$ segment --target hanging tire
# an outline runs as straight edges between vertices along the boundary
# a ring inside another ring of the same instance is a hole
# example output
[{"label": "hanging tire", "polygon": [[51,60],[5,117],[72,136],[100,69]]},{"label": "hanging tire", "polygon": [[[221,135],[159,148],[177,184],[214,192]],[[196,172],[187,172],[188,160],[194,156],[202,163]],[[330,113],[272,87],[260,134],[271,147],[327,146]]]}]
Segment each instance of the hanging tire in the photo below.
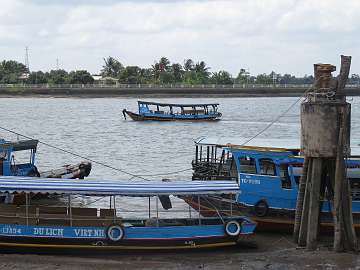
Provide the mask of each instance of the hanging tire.
[{"label": "hanging tire", "polygon": [[124,235],[124,231],[123,227],[117,224],[113,224],[115,225],[110,225],[106,230],[106,236],[110,241],[115,242],[119,241],[123,239],[125,234]]},{"label": "hanging tire", "polygon": [[257,217],[263,217],[267,215],[269,210],[269,207],[266,201],[262,200],[260,201],[258,201],[254,206],[254,212]]},{"label": "hanging tire", "polygon": [[241,230],[241,226],[239,222],[234,220],[230,221],[225,224],[225,233],[229,236],[238,236],[240,234]]}]

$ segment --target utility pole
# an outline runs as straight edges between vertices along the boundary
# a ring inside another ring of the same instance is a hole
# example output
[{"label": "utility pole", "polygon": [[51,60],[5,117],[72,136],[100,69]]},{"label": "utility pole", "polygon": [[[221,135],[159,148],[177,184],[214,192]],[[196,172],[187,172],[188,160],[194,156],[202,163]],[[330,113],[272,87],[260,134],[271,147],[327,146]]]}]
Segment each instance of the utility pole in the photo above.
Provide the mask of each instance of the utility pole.
[{"label": "utility pole", "polygon": [[25,65],[27,69],[27,73],[30,73],[29,62],[29,49],[27,45],[25,48]]},{"label": "utility pole", "polygon": [[335,66],[328,64],[314,64],[315,81],[313,91],[307,93],[307,99],[301,105],[301,150],[305,157],[302,175],[300,181],[296,209],[294,232],[294,240],[300,246],[305,246],[309,250],[316,250],[320,223],[327,214],[321,211],[324,200],[330,202],[332,210],[328,215],[332,216],[334,223],[334,251],[357,250],[357,239],[353,225],[351,192],[349,182],[346,176],[346,165],[344,159],[350,155],[350,127],[351,105],[347,103],[344,91],[345,85],[348,78],[351,62],[351,56],[341,56],[341,66],[340,73],[336,79],[332,77],[331,73],[336,70]]},{"label": "utility pole", "polygon": [[56,70],[59,70],[59,60],[60,59],[56,58]]}]

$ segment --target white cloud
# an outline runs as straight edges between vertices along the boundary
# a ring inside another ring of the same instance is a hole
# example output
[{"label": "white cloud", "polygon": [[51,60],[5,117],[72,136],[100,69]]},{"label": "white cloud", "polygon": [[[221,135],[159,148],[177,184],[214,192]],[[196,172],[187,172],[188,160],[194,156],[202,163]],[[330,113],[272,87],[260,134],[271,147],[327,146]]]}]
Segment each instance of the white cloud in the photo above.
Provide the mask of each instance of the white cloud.
[{"label": "white cloud", "polygon": [[312,1],[280,0],[174,1],[106,1],[104,5],[99,1],[82,1],[48,2],[40,0],[34,1],[2,0],[0,12],[0,48],[5,58],[22,58],[24,45],[29,45],[31,50],[31,63],[34,68],[48,69],[54,67],[56,58],[60,58],[60,64],[67,69],[84,68],[96,73],[101,68],[102,58],[110,55],[118,58],[126,65],[148,66],[161,56],[166,56],[175,62],[181,62],[188,57],[198,60],[203,60],[211,66],[212,70],[225,69],[235,74],[241,67],[249,67],[252,73],[268,72],[275,70],[282,73],[289,72],[300,75],[312,72],[312,64],[320,61],[338,63],[339,54],[343,52],[354,56],[353,71],[360,70],[359,60],[358,41],[360,17],[356,16],[360,5],[357,1],[329,1],[324,0]]}]

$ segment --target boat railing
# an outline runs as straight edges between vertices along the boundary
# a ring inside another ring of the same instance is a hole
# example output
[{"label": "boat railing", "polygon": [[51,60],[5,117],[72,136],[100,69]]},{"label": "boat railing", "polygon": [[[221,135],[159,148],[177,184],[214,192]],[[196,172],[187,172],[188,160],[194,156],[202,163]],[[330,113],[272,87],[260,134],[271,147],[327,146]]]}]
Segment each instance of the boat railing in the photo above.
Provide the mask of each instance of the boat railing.
[{"label": "boat railing", "polygon": [[[213,88],[217,89],[222,88],[244,89],[255,88],[296,88],[305,89],[309,88],[313,84],[257,84],[253,83],[219,84],[188,84],[180,83],[158,84],[140,84],[136,83],[132,84],[116,83],[110,84],[104,83],[82,84],[53,84],[49,83],[43,84],[30,84],[21,83],[17,84],[0,84],[0,89],[15,88],[42,89],[65,89],[72,88],[70,89],[84,88],[88,89],[95,88],[93,89],[104,88],[117,88],[121,89],[128,88],[172,88],[176,89],[183,88],[185,89],[200,88],[208,89]],[[347,84],[345,88],[359,88],[360,86],[359,84]]]},{"label": "boat railing", "polygon": [[[140,226],[146,226],[159,219],[164,220],[163,213],[167,216],[169,221],[176,219],[198,220],[199,225],[206,220],[210,220],[215,218],[224,220],[220,213],[225,216],[232,215],[232,209],[201,209],[201,215],[196,211],[190,208],[188,209],[172,209],[171,212],[174,215],[169,215],[169,210],[162,209],[134,210],[127,210],[119,208],[98,208],[66,207],[27,205],[15,206],[17,205],[0,204],[0,223],[5,224],[42,225],[40,226],[108,226],[115,223],[121,223],[126,220],[131,220],[133,224]],[[214,217],[208,217],[210,213]]]}]

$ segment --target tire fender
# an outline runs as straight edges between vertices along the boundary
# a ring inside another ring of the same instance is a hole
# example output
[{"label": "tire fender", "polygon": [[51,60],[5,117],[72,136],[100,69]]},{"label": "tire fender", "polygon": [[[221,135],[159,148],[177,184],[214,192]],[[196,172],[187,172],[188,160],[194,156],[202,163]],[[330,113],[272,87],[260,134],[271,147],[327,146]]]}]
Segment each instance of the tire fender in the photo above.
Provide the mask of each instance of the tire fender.
[{"label": "tire fender", "polygon": [[123,226],[122,226],[118,224],[115,224],[108,226],[105,232],[107,239],[113,242],[116,242],[121,240],[124,238],[125,234]]},{"label": "tire fender", "polygon": [[238,236],[241,232],[241,225],[238,221],[234,220],[231,221],[227,222],[226,222],[224,227],[225,231],[225,233],[229,236]]},{"label": "tire fender", "polygon": [[267,215],[269,210],[269,207],[266,201],[264,200],[259,200],[254,206],[254,211],[256,216],[259,217],[263,217]]}]

